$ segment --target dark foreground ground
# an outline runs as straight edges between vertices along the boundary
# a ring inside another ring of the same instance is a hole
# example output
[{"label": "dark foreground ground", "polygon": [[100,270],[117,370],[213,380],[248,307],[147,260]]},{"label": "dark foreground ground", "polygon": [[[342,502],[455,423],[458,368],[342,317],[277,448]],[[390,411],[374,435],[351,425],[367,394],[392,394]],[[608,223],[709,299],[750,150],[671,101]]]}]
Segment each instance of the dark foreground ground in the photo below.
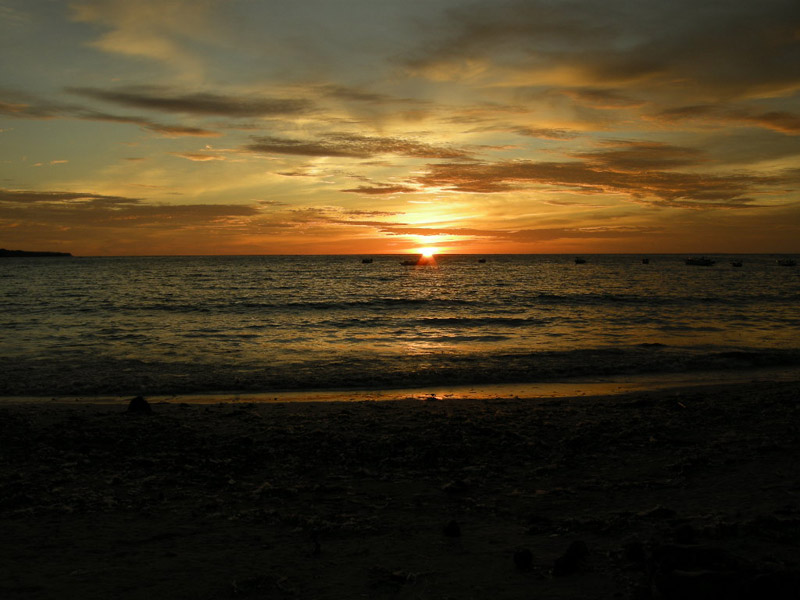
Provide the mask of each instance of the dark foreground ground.
[{"label": "dark foreground ground", "polygon": [[127,400],[114,405],[48,403],[0,405],[0,597],[6,599],[352,599],[660,598],[793,599],[800,596],[800,382],[708,387],[593,398],[534,400],[516,399],[290,404],[153,404],[150,416],[126,413]]}]

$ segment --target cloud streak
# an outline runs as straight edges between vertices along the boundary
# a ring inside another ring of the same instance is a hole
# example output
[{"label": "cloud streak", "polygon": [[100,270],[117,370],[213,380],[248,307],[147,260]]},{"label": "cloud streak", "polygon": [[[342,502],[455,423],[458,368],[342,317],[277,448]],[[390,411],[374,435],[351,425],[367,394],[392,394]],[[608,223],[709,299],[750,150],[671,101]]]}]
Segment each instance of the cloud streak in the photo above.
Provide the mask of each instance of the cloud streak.
[{"label": "cloud streak", "polygon": [[90,192],[37,191],[0,189],[0,220],[8,222],[37,222],[62,226],[86,228],[101,227],[149,227],[173,229],[204,223],[211,225],[225,219],[256,216],[261,213],[257,208],[245,205],[198,204],[172,205],[148,203],[139,198],[98,194]]},{"label": "cloud streak", "polygon": [[131,124],[168,137],[220,137],[220,132],[199,127],[176,124],[167,124],[139,116],[120,115],[98,111],[89,108],[63,103],[49,103],[36,98],[26,96],[16,99],[11,95],[5,100],[0,100],[0,115],[13,118],[46,120],[51,119],[75,119],[89,121]]},{"label": "cloud streak", "polygon": [[42,191],[0,189],[0,203],[7,205],[30,205],[44,203],[48,204],[59,203],[72,203],[84,205],[104,206],[108,207],[140,204],[141,199],[121,196],[106,195],[89,192]]},{"label": "cloud streak", "polygon": [[746,107],[737,107],[733,108],[715,105],[692,105],[663,110],[653,116],[654,119],[670,123],[675,123],[683,121],[693,121],[703,123],[714,123],[718,125],[738,125],[759,127],[790,135],[800,135],[800,113],[779,110],[761,111]]},{"label": "cloud streak", "polygon": [[635,172],[658,170],[670,170],[681,167],[694,167],[703,163],[705,159],[701,151],[692,148],[675,146],[664,143],[650,142],[609,142],[610,148],[606,150],[590,152],[581,152],[572,154],[573,158],[581,159],[586,163],[603,167],[612,171]]},{"label": "cloud streak", "polygon": [[421,227],[402,225],[384,225],[379,229],[384,233],[396,236],[444,236],[458,238],[481,239],[488,239],[498,242],[506,241],[513,242],[531,243],[567,239],[616,239],[657,235],[663,231],[662,227],[642,226],[605,226],[583,227],[540,228],[512,229],[486,229],[444,226],[436,227]]},{"label": "cloud streak", "polygon": [[658,164],[658,160],[637,159],[623,152],[620,156],[612,152],[591,155],[592,162],[554,162],[510,161],[493,163],[465,164],[446,163],[429,166],[426,173],[414,179],[415,183],[428,188],[450,191],[487,194],[527,190],[537,186],[554,186],[570,191],[599,194],[622,194],[640,203],[681,208],[743,208],[757,206],[749,195],[783,182],[778,178],[744,174],[714,175],[657,170],[639,170],[650,163]]},{"label": "cloud streak", "polygon": [[278,154],[302,156],[360,158],[364,159],[388,154],[405,157],[433,159],[471,159],[471,155],[464,150],[443,145],[429,144],[405,138],[373,136],[343,133],[330,133],[313,140],[304,140],[271,136],[258,137],[243,149],[250,152],[264,154]]},{"label": "cloud streak", "polygon": [[405,185],[381,184],[382,185],[364,186],[359,186],[355,188],[343,189],[343,192],[355,193],[370,196],[377,196],[398,194],[407,193],[412,193],[418,191],[416,188]]},{"label": "cloud streak", "polygon": [[209,116],[220,116],[236,118],[247,117],[267,117],[297,115],[310,111],[314,105],[310,100],[299,98],[282,98],[242,97],[203,92],[178,94],[161,87],[149,86],[143,86],[116,90],[108,90],[93,88],[67,88],[70,92],[86,97],[131,107],[168,112]]}]

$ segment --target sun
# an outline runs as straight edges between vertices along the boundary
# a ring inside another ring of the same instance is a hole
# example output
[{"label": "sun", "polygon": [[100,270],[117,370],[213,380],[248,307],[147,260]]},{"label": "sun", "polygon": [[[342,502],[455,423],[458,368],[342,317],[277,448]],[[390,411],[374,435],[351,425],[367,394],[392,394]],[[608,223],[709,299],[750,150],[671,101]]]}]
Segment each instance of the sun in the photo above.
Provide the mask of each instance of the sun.
[{"label": "sun", "polygon": [[425,247],[418,249],[423,258],[429,259],[433,258],[438,251],[438,248],[430,247]]}]

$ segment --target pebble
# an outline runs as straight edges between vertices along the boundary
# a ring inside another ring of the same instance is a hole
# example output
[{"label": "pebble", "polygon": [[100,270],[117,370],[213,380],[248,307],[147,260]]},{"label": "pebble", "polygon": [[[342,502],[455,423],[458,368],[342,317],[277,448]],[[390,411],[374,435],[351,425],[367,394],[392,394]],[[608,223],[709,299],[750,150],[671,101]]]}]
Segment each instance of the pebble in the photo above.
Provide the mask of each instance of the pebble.
[{"label": "pebble", "polygon": [[458,480],[451,481],[443,485],[441,489],[446,493],[451,494],[460,494],[466,492],[470,487],[469,483],[460,479],[456,479]]},{"label": "pebble", "polygon": [[517,569],[523,571],[531,570],[533,561],[532,552],[526,548],[515,550],[513,557],[514,562]]},{"label": "pebble", "polygon": [[459,525],[454,519],[446,524],[443,528],[443,534],[448,537],[461,537],[461,529]]},{"label": "pebble", "polygon": [[137,396],[130,401],[128,405],[127,412],[135,414],[152,414],[152,409],[149,403],[141,396]]},{"label": "pebble", "polygon": [[553,569],[553,575],[557,577],[571,575],[579,571],[585,559],[589,553],[586,543],[581,540],[577,540],[572,542],[564,554],[556,560]]}]

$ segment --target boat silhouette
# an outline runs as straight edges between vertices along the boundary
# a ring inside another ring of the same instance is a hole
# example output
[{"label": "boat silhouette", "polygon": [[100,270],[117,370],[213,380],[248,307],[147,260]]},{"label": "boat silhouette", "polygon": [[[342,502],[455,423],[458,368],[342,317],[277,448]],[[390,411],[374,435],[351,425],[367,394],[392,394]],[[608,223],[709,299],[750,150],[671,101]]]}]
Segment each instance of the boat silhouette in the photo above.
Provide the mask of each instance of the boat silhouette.
[{"label": "boat silhouette", "polygon": [[713,266],[717,262],[712,259],[703,256],[701,257],[692,257],[685,259],[685,265],[704,266]]}]

